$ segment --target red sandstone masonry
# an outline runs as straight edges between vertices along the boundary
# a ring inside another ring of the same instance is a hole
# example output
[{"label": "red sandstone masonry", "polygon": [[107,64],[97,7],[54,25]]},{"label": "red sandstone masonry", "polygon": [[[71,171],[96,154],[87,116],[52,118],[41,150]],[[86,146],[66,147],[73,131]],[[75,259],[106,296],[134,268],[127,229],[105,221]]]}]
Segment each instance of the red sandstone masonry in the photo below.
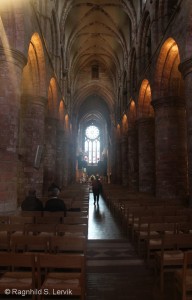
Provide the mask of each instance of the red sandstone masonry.
[{"label": "red sandstone masonry", "polygon": [[139,185],[139,180],[138,182],[139,177],[138,170],[138,133],[137,126],[134,127],[128,130],[128,168],[129,182],[129,186],[130,190],[137,191],[138,191]]},{"label": "red sandstone masonry", "polygon": [[128,149],[128,139],[127,135],[123,135],[121,142],[121,147],[122,163],[122,182],[123,186],[128,186],[128,157],[127,153]]},{"label": "red sandstone masonry", "polygon": [[153,194],[155,193],[155,134],[154,119],[152,118],[143,118],[138,121],[138,129],[139,151],[139,191],[142,192],[147,192]]},{"label": "red sandstone masonry", "polygon": [[157,197],[162,198],[166,198],[185,197],[187,193],[187,160],[186,137],[185,116],[185,112],[184,105],[181,98],[175,97],[168,97],[164,98],[158,99],[152,102],[155,110],[155,116],[156,158],[156,193]]}]

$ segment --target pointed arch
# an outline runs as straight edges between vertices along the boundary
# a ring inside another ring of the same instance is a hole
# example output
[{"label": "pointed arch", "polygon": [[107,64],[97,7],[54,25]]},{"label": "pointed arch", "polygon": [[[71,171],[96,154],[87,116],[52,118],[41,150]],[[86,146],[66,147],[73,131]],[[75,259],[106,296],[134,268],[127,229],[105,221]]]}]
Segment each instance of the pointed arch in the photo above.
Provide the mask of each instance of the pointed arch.
[{"label": "pointed arch", "polygon": [[47,111],[48,115],[53,117],[56,118],[57,118],[58,111],[57,107],[58,95],[57,87],[55,78],[51,78],[48,90],[48,107]]},{"label": "pointed arch", "polygon": [[148,80],[146,79],[144,79],[141,85],[139,93],[138,104],[138,118],[145,117],[150,117],[154,116],[154,111],[152,106],[151,105],[151,88]]},{"label": "pointed arch", "polygon": [[22,87],[23,93],[38,96],[46,97],[47,93],[46,92],[46,70],[44,52],[41,40],[38,33],[34,33],[30,41],[28,51],[28,61],[26,66],[24,67],[23,72],[23,76]]},{"label": "pointed arch", "polygon": [[122,134],[125,135],[127,134],[128,130],[128,119],[126,114],[124,114],[122,118]]},{"label": "pointed arch", "polygon": [[180,62],[179,48],[176,42],[173,38],[168,38],[164,43],[160,51],[156,66],[155,74],[154,79],[155,77],[155,90],[154,90],[156,98],[170,96],[183,96],[183,81],[181,75],[181,74],[178,69]]},{"label": "pointed arch", "polygon": [[128,114],[128,125],[129,127],[133,127],[135,124],[137,115],[136,111],[136,107],[135,102],[136,101],[132,100],[129,107]]},{"label": "pointed arch", "polygon": [[65,116],[65,129],[67,133],[69,133],[70,127],[70,123],[69,116],[67,113]]},{"label": "pointed arch", "polygon": [[62,100],[60,101],[59,110],[59,119],[60,125],[63,129],[64,128],[65,116],[64,114],[65,112],[64,102]]}]

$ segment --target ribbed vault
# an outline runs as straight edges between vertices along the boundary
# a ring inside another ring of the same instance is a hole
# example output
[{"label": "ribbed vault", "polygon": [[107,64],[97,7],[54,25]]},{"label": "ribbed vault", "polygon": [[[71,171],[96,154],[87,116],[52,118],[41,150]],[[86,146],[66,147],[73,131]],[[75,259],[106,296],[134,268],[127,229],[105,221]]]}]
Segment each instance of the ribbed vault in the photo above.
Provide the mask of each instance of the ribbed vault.
[{"label": "ribbed vault", "polygon": [[104,115],[108,124],[109,120],[109,115],[114,110],[118,92],[118,81],[125,64],[127,64],[127,57],[130,50],[130,45],[132,37],[132,33],[135,27],[135,10],[131,2],[119,0],[91,0],[87,1],[83,0],[72,0],[60,2],[59,12],[61,10],[60,26],[64,54],[65,59],[64,64],[68,84],[70,81],[70,88],[69,92],[71,101],[71,110],[77,115],[80,111],[79,121],[87,115],[88,121],[92,115],[98,114],[99,119],[98,110],[91,105],[90,112],[86,107],[85,116],[83,117],[83,104],[85,100],[87,104],[88,99],[92,99],[92,95],[97,96],[103,104],[109,108],[107,110],[108,116]]}]

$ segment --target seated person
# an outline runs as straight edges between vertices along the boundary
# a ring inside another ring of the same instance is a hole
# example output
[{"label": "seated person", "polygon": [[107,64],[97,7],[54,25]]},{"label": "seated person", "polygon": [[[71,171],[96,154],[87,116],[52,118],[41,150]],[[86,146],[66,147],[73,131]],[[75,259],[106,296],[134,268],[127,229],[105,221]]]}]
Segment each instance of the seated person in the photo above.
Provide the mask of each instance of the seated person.
[{"label": "seated person", "polygon": [[58,189],[58,190],[60,194],[61,190],[59,186],[53,182],[50,186],[49,185],[48,192],[49,196],[51,196],[54,189]]},{"label": "seated person", "polygon": [[63,200],[59,198],[58,199],[59,192],[58,188],[54,188],[51,193],[51,198],[45,203],[45,207],[44,210],[47,211],[53,212],[60,211],[64,211],[64,215],[66,215],[66,213],[67,209],[65,204]]},{"label": "seated person", "polygon": [[59,189],[59,191],[61,191],[60,187],[56,184],[54,182],[49,186],[48,191],[51,191],[49,192],[54,191],[52,190],[56,188]]},{"label": "seated person", "polygon": [[43,205],[41,201],[36,197],[36,191],[34,189],[30,189],[28,192],[28,195],[22,203],[21,205],[21,209],[24,211],[42,211],[43,209]]}]

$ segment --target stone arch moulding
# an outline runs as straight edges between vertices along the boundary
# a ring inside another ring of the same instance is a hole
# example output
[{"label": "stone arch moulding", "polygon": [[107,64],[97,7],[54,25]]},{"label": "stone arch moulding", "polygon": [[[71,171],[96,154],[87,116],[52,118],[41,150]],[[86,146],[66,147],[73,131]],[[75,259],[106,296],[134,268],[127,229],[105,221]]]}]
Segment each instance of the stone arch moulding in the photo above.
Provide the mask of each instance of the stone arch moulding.
[{"label": "stone arch moulding", "polygon": [[70,118],[68,113],[66,113],[65,116],[65,129],[67,134],[69,134],[70,128]]},{"label": "stone arch moulding", "polygon": [[58,95],[57,86],[55,78],[52,77],[50,81],[49,87],[48,90],[48,105],[47,110],[48,116],[56,119],[57,118],[59,109],[58,104]]},{"label": "stone arch moulding", "polygon": [[65,129],[64,128],[65,116],[65,108],[63,100],[60,100],[59,109],[59,121],[61,128]]},{"label": "stone arch moulding", "polygon": [[122,135],[126,136],[128,131],[128,119],[126,114],[124,112],[122,119]]},{"label": "stone arch moulding", "polygon": [[44,52],[41,40],[38,33],[37,32],[32,35],[29,46],[28,51],[28,62],[24,69],[23,70],[23,81],[22,85],[23,93],[32,95],[37,96],[45,97],[47,96],[46,85],[46,70]]},{"label": "stone arch moulding", "polygon": [[146,12],[143,19],[142,25],[140,29],[139,36],[140,48],[139,50],[140,54],[139,54],[142,59],[140,62],[140,66],[139,67],[141,71],[143,68],[146,69],[149,63],[149,60],[151,56],[151,21],[150,14],[147,10]]},{"label": "stone arch moulding", "polygon": [[154,95],[154,99],[163,97],[174,96],[182,96],[183,90],[183,83],[182,79],[181,74],[178,69],[178,67],[180,63],[180,58],[178,45],[174,39],[170,37],[164,43],[161,48],[157,61],[154,78],[155,78],[154,85],[153,93]]},{"label": "stone arch moulding", "polygon": [[18,197],[19,201],[23,199],[27,193],[27,190],[31,188],[35,188],[39,197],[42,195],[43,173],[43,168],[42,159],[38,160],[38,165],[37,162],[38,149],[43,149],[44,141],[45,115],[45,106],[47,97],[46,86],[46,76],[44,51],[41,40],[38,33],[35,32],[32,36],[29,44],[28,51],[27,64],[23,69],[21,89],[21,106],[20,113],[19,136],[19,145],[18,150],[21,157],[19,165],[19,171]]},{"label": "stone arch moulding", "polygon": [[151,117],[155,116],[154,115],[153,107],[151,105],[151,89],[149,81],[146,79],[144,79],[141,84],[140,91],[139,90],[138,107],[138,118]]},{"label": "stone arch moulding", "polygon": [[131,128],[135,126],[137,114],[135,101],[132,99],[129,106],[128,113],[128,127]]}]

